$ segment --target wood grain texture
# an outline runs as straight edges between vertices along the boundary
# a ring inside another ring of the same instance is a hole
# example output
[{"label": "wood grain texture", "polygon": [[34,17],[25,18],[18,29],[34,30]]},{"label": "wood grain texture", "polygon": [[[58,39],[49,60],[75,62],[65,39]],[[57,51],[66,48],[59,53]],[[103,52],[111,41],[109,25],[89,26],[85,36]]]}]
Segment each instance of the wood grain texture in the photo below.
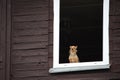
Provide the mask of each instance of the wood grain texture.
[{"label": "wood grain texture", "polygon": [[49,11],[47,9],[49,8],[45,7],[39,7],[37,8],[33,8],[29,9],[25,8],[16,9],[16,7],[13,11],[14,14],[12,15],[17,16],[19,16],[22,15],[20,16],[25,15],[34,15],[32,14],[36,15],[40,15],[45,14]]},{"label": "wood grain texture", "polygon": [[15,44],[13,45],[13,49],[36,49],[47,48],[48,42],[37,42],[33,43],[27,43]]},{"label": "wood grain texture", "polygon": [[38,15],[40,14],[36,15],[27,15],[19,16],[15,16],[13,17],[13,21],[18,22],[22,22],[27,21],[25,22],[30,21],[43,21],[48,20],[48,18],[47,14]]},{"label": "wood grain texture", "polygon": [[37,77],[21,77],[15,78],[15,77],[11,79],[14,80],[55,80],[53,79],[48,78],[50,77],[45,77],[37,76],[39,77],[35,76]]},{"label": "wood grain texture", "polygon": [[6,80],[10,80],[11,64],[11,42],[12,34],[11,36],[12,30],[12,20],[11,22],[12,18],[11,14],[12,16],[11,11],[12,7],[11,4],[11,0],[7,0],[7,4],[6,2],[7,6],[7,12],[6,10],[7,18],[7,23],[6,21],[7,25],[6,23],[7,28],[5,29],[7,29],[6,32],[6,50],[7,48],[6,55]]},{"label": "wood grain texture", "polygon": [[12,76],[13,75],[15,77],[28,77],[37,76],[35,77],[43,76],[41,77],[46,76],[48,75],[48,74],[47,70],[32,70],[34,71],[30,70],[28,71],[17,71],[13,72]]},{"label": "wood grain texture", "polygon": [[53,65],[53,16],[53,0],[12,0],[12,38],[11,57],[11,62],[12,66],[11,71],[11,80],[108,80],[120,79],[120,62],[119,64],[120,58],[120,53],[119,55],[120,49],[120,43],[119,39],[120,35],[120,10],[119,11],[120,7],[119,8],[120,1],[118,0],[110,0],[110,29],[109,27],[110,35],[110,58],[111,68],[108,70],[84,71],[82,72],[62,73],[60,74],[49,74],[48,71]]},{"label": "wood grain texture", "polygon": [[36,8],[41,7],[39,8],[43,7],[44,7],[44,8],[48,6],[48,0],[43,0],[45,1],[41,0],[35,0],[37,1],[29,0],[30,1],[26,0],[14,0],[13,2],[14,6],[13,4],[15,10],[18,9],[24,9],[28,8],[26,9],[32,8]]},{"label": "wood grain texture", "polygon": [[36,49],[34,50],[14,50],[12,54],[15,56],[43,56],[48,55],[48,49]]},{"label": "wood grain texture", "polygon": [[13,24],[14,30],[26,30],[35,29],[48,28],[48,24],[47,26],[48,22],[49,21],[35,21],[33,22],[17,22]]},{"label": "wood grain texture", "polygon": [[120,57],[119,51],[120,53],[120,47],[119,49],[120,45],[119,47],[120,43],[119,41],[120,35],[120,18],[119,20],[120,14],[120,9],[119,4],[120,6],[120,1],[118,0],[110,0],[110,41],[111,39],[110,43],[111,47],[110,45],[110,56],[111,70],[113,72],[120,72],[120,68],[118,68],[120,63],[119,61],[120,61],[119,59]]},{"label": "wood grain texture", "polygon": [[47,61],[46,63],[44,62],[34,62],[32,63],[26,63],[16,64],[12,64],[15,66],[12,67],[13,69],[18,71],[23,70],[21,71],[28,70],[40,70],[47,69],[49,67],[45,65],[47,65]]},{"label": "wood grain texture", "polygon": [[[87,77],[88,79],[93,79],[94,80],[94,79],[103,78],[103,79],[120,78],[120,76],[119,76],[120,74],[119,73],[111,73],[111,72],[101,71],[100,73],[99,71],[75,72],[76,73],[72,72],[72,73],[67,73],[67,74],[62,73],[62,74],[59,74],[59,75],[53,75],[57,77],[57,79],[61,79],[62,80],[64,78],[64,79],[74,79],[75,78],[76,79],[77,78],[78,79],[79,78],[79,79],[82,79]],[[62,79],[61,78],[62,78]]]},{"label": "wood grain texture", "polygon": [[[106,78],[95,78],[97,79],[89,78],[84,78],[78,79],[80,78],[74,78],[74,79],[75,80],[110,80]],[[60,78],[62,79],[55,79],[58,80],[73,80],[73,79],[69,78],[66,79],[62,78],[64,79]]]},{"label": "wood grain texture", "polygon": [[35,29],[37,30],[32,29],[28,30],[30,29],[26,30],[16,30],[13,32],[13,36],[26,36],[39,35],[44,35],[48,34],[48,29]]},{"label": "wood grain texture", "polygon": [[114,15],[112,16],[116,15],[120,15],[120,6],[119,8],[120,3],[119,0],[110,0],[110,15]]},{"label": "wood grain texture", "polygon": [[48,26],[48,19],[49,21],[48,14],[48,2],[50,1],[46,0],[12,0],[12,44],[11,61],[12,66],[11,71],[11,80],[49,80],[47,76],[48,76]]},{"label": "wood grain texture", "polygon": [[113,15],[115,16],[110,16],[111,21],[114,23],[120,23],[120,15]]},{"label": "wood grain texture", "polygon": [[0,70],[4,69],[3,68],[3,65],[1,61],[0,63]]},{"label": "wood grain texture", "polygon": [[35,42],[39,42],[44,41],[42,42],[47,41],[48,41],[48,35],[36,35],[38,36],[34,35],[36,36],[25,36],[19,37],[15,37],[13,42],[16,43],[22,43]]},{"label": "wood grain texture", "polygon": [[120,64],[116,63],[113,63],[111,67],[111,71],[114,72],[120,72],[120,68],[119,70],[120,67]]},{"label": "wood grain texture", "polygon": [[3,64],[3,54],[1,49],[2,45],[1,47],[2,43],[2,42],[1,39],[2,41],[1,37],[2,39],[1,35],[2,23],[2,13],[1,15],[2,11],[2,4],[3,6],[2,2],[3,4],[2,0],[0,0],[0,79],[4,80],[3,76],[4,78],[5,76],[3,72],[4,71]]},{"label": "wood grain texture", "polygon": [[3,70],[0,69],[0,79],[3,80],[5,79],[2,77],[4,77],[3,74]]},{"label": "wood grain texture", "polygon": [[49,23],[49,32],[51,32],[52,34],[53,30],[53,20],[50,20]]},{"label": "wood grain texture", "polygon": [[48,36],[49,42],[48,41],[49,45],[53,45],[53,33],[50,33],[49,31],[49,38]]},{"label": "wood grain texture", "polygon": [[25,63],[37,63],[35,62],[42,63],[46,63],[48,61],[48,57],[46,56],[36,56],[22,57],[18,57],[14,56],[13,58],[15,59],[12,59],[12,64],[16,64]]},{"label": "wood grain texture", "polygon": [[49,45],[49,51],[48,49],[49,53],[49,57],[52,58],[53,58],[53,45]]},{"label": "wood grain texture", "polygon": [[10,27],[9,23],[12,23],[9,21],[10,17],[10,12],[9,14],[10,10],[10,7],[9,0],[0,0],[0,59],[1,57],[0,64],[1,67],[0,72],[0,79],[4,80],[8,80],[8,79],[10,75],[9,76],[10,66],[9,68],[10,64],[10,56],[9,58],[10,54],[10,50],[9,52],[10,48],[10,43],[9,45],[10,38],[9,40],[10,36],[10,33],[9,35],[7,34],[11,31],[10,30],[9,31]]}]

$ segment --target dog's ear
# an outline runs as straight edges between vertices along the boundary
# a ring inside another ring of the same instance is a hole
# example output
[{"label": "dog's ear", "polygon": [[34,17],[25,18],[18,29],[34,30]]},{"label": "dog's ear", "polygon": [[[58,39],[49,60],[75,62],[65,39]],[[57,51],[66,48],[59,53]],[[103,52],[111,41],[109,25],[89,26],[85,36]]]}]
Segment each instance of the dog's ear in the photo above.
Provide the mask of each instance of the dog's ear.
[{"label": "dog's ear", "polygon": [[79,46],[75,46],[76,50],[78,47]]}]

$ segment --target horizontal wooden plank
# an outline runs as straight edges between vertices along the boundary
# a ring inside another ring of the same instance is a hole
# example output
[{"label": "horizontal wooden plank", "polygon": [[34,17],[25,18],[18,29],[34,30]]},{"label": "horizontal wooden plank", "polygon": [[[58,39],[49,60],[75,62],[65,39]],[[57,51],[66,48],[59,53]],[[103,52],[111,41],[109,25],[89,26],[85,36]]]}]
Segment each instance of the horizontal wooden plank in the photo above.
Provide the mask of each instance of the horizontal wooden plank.
[{"label": "horizontal wooden plank", "polygon": [[120,3],[119,0],[110,0],[110,15],[120,15],[120,5],[119,7]]},{"label": "horizontal wooden plank", "polygon": [[12,59],[12,64],[16,64],[25,63],[37,63],[35,62],[40,63],[44,63],[48,62],[48,56],[31,56],[23,57],[19,56],[21,57],[14,56]]},{"label": "horizontal wooden plank", "polygon": [[109,28],[109,36],[111,40],[113,36],[113,34],[112,36],[113,32],[113,29]]},{"label": "horizontal wooden plank", "polygon": [[120,15],[116,16],[110,16],[110,21],[116,23],[120,23]]},{"label": "horizontal wooden plank", "polygon": [[15,0],[11,3],[13,3],[13,7],[18,9],[23,8],[30,8],[43,7],[48,6],[48,0],[20,0],[22,1],[18,0]]},{"label": "horizontal wooden plank", "polygon": [[19,37],[15,37],[13,40],[14,43],[20,43],[25,42],[23,43],[31,42],[35,42],[48,41],[48,35],[43,35],[41,36],[25,36]]},{"label": "horizontal wooden plank", "polygon": [[37,49],[33,50],[14,50],[12,51],[12,55],[17,56],[43,56],[48,55],[48,49]]},{"label": "horizontal wooden plank", "polygon": [[45,77],[39,76],[41,77],[36,77],[32,76],[34,77],[24,77],[20,78],[22,77],[16,78],[12,78],[11,80],[55,80],[53,79],[54,78],[50,79],[50,77]]},{"label": "horizontal wooden plank", "polygon": [[119,6],[115,8],[113,5],[110,9],[110,15],[120,15],[120,10]]},{"label": "horizontal wooden plank", "polygon": [[109,24],[110,28],[111,29],[115,29],[113,30],[117,29],[120,29],[120,22],[116,23],[113,23],[111,19],[110,20],[110,26]]},{"label": "horizontal wooden plank", "polygon": [[14,8],[12,12],[13,14],[12,13],[13,16],[18,15],[24,15],[37,14],[41,15],[42,14],[47,14],[49,10],[48,11],[48,7],[40,7],[36,8],[28,8],[30,9],[26,8],[20,9],[22,8],[18,9],[19,8]]},{"label": "horizontal wooden plank", "polygon": [[[66,74],[68,75],[62,74],[58,75],[57,74],[56,79],[62,78],[67,79],[72,79],[77,78],[81,79],[84,78],[93,79],[94,80],[95,79],[96,80],[96,78],[99,79],[97,78],[109,79],[114,78],[112,79],[119,78],[120,78],[119,74],[120,75],[119,73],[115,73],[104,71],[98,72],[100,71],[94,72],[95,71],[91,72],[87,71],[85,72],[73,72]],[[74,75],[73,76],[73,74],[74,74]]]},{"label": "horizontal wooden plank", "polygon": [[110,41],[113,37],[113,31],[110,27],[109,32]]},{"label": "horizontal wooden plank", "polygon": [[49,11],[50,17],[49,15],[51,21],[52,19],[53,21],[54,16],[54,14],[53,16],[54,12],[53,7],[48,8],[51,9]]},{"label": "horizontal wooden plank", "polygon": [[120,64],[114,64],[114,62],[111,66],[111,71],[114,72],[120,72]]},{"label": "horizontal wooden plank", "polygon": [[110,51],[113,51],[113,46],[114,48],[113,43],[111,40],[109,43],[109,49],[111,54],[112,52]]},{"label": "horizontal wooden plank", "polygon": [[120,80],[120,78],[110,78],[112,79],[108,79],[111,80]]},{"label": "horizontal wooden plank", "polygon": [[62,77],[58,79],[55,80],[109,80],[109,78],[71,78],[73,79],[69,78],[62,78]]},{"label": "horizontal wooden plank", "polygon": [[53,57],[53,45],[49,45],[49,50],[48,48],[49,56],[49,57]]},{"label": "horizontal wooden plank", "polygon": [[115,29],[111,31],[112,35],[112,36],[119,37],[120,37],[120,29]]},{"label": "horizontal wooden plank", "polygon": [[14,22],[13,25],[13,29],[16,30],[23,30],[28,29],[26,30],[31,29],[35,29],[48,28],[48,21],[38,21],[34,22]]},{"label": "horizontal wooden plank", "polygon": [[48,13],[44,14],[44,13],[40,15],[39,14],[37,15],[28,15],[16,16],[13,17],[13,22],[18,22],[31,21],[43,21],[48,20]]},{"label": "horizontal wooden plank", "polygon": [[120,43],[120,37],[118,36],[112,36],[112,38],[110,40],[114,43]]},{"label": "horizontal wooden plank", "polygon": [[13,49],[36,49],[47,48],[48,44],[48,42],[38,42],[36,43],[27,43],[15,44],[13,45]]},{"label": "horizontal wooden plank", "polygon": [[116,51],[112,51],[110,52],[110,56],[111,58],[115,58],[119,57],[120,59],[120,51],[118,50]]},{"label": "horizontal wooden plank", "polygon": [[39,35],[44,35],[48,34],[48,29],[47,28],[45,29],[37,29],[33,30],[35,29],[25,30],[14,30],[13,32],[13,36],[26,36]]},{"label": "horizontal wooden plank", "polygon": [[3,69],[3,63],[0,63],[0,70]]},{"label": "horizontal wooden plank", "polygon": [[13,64],[13,65],[12,69],[15,70],[41,70],[49,68],[48,67],[48,63],[44,63],[40,62],[42,63],[38,62],[38,64],[36,61],[35,63],[31,63],[19,64]]},{"label": "horizontal wooden plank", "polygon": [[53,26],[54,28],[53,24],[53,21],[51,19],[49,22],[49,32],[53,32]]},{"label": "horizontal wooden plank", "polygon": [[111,64],[120,64],[120,57],[111,57],[110,60]]},{"label": "horizontal wooden plank", "polygon": [[[14,1],[19,2],[23,2],[34,1],[32,0],[15,0]],[[42,1],[46,1],[48,0],[44,0]],[[38,0],[37,0],[35,1],[40,1]]]},{"label": "horizontal wooden plank", "polygon": [[53,33],[49,33],[49,38],[48,36],[49,42],[48,41],[49,45],[52,45],[53,43]]},{"label": "horizontal wooden plank", "polygon": [[3,70],[1,68],[0,70],[0,79],[3,80],[4,78]]},{"label": "horizontal wooden plank", "polygon": [[13,77],[34,77],[32,76],[37,77],[44,76],[48,76],[48,71],[46,70],[34,70],[32,71],[14,71],[12,74]]},{"label": "horizontal wooden plank", "polygon": [[0,70],[3,69],[3,60],[1,54],[0,57]]},{"label": "horizontal wooden plank", "polygon": [[48,58],[49,68],[53,68],[53,58],[50,57]]},{"label": "horizontal wooden plank", "polygon": [[0,64],[3,60],[1,54],[0,56]]},{"label": "horizontal wooden plank", "polygon": [[120,41],[117,41],[117,40],[113,42],[113,50],[120,50]]},{"label": "horizontal wooden plank", "polygon": [[49,0],[51,1],[49,2],[51,9],[53,6],[53,0]]}]

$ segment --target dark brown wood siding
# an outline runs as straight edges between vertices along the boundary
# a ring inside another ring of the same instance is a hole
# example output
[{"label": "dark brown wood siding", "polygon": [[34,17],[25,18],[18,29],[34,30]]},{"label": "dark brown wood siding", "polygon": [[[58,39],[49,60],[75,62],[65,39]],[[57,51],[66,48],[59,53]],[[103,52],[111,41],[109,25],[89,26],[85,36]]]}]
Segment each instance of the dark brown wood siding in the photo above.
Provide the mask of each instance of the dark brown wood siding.
[{"label": "dark brown wood siding", "polygon": [[110,0],[110,13],[109,32],[110,42],[109,40],[110,46],[110,62],[111,66],[110,69],[106,70],[84,71],[80,72],[61,73],[59,74],[51,74],[47,71],[52,67],[53,61],[53,0],[0,0],[0,80],[120,80],[120,0]]},{"label": "dark brown wood siding", "polygon": [[0,79],[3,80],[9,80],[10,78],[10,48],[11,44],[10,46],[11,40],[11,1],[9,0],[0,0]]},{"label": "dark brown wood siding", "polygon": [[6,69],[5,62],[6,48],[6,0],[0,0],[0,79],[5,80],[5,67]]},{"label": "dark brown wood siding", "polygon": [[12,41],[11,56],[11,66],[12,64],[11,71],[11,80],[47,80],[48,76],[48,36],[49,12],[49,1],[47,0],[12,0]]},{"label": "dark brown wood siding", "polygon": [[118,72],[119,74],[120,70],[120,61],[119,63],[120,59],[120,53],[119,55],[120,51],[120,39],[119,41],[120,37],[119,34],[120,36],[120,31],[119,33],[120,29],[120,8],[119,4],[120,6],[120,1],[118,0],[111,0],[110,11],[110,55],[111,69],[112,72]]},{"label": "dark brown wood siding", "polygon": [[11,75],[11,80],[108,80],[113,79],[113,80],[117,79],[119,80],[120,78],[120,61],[120,57],[119,50],[120,52],[119,45],[119,37],[120,15],[120,8],[119,10],[120,1],[118,0],[110,0],[110,26],[109,30],[110,34],[110,61],[111,67],[109,70],[105,70],[89,71],[67,73],[55,74],[50,74],[48,71],[50,67],[51,69],[53,62],[53,0],[12,0],[12,48],[11,52],[12,58],[11,56],[12,63],[11,61],[12,66]]},{"label": "dark brown wood siding", "polygon": [[[0,78],[3,80],[4,80],[5,74],[4,73],[5,69],[4,68],[3,56],[2,52],[3,54],[2,49],[2,45],[3,47],[2,40],[2,14],[0,14]],[[2,13],[2,0],[0,0],[0,13]]]}]

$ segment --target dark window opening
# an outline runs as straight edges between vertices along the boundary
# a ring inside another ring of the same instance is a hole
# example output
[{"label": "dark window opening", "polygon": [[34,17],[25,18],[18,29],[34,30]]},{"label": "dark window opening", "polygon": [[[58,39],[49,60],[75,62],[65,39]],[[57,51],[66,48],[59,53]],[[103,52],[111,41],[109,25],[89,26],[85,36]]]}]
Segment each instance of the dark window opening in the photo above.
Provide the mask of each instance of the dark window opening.
[{"label": "dark window opening", "polygon": [[98,61],[102,61],[102,55],[103,49],[102,51],[103,35],[103,0],[87,0],[89,1],[83,0],[60,0],[60,42],[59,59],[59,63],[69,63],[69,59],[68,59],[70,54],[69,53],[69,46],[74,45],[78,46],[77,51],[77,55],[79,58],[80,62],[85,62]]}]

